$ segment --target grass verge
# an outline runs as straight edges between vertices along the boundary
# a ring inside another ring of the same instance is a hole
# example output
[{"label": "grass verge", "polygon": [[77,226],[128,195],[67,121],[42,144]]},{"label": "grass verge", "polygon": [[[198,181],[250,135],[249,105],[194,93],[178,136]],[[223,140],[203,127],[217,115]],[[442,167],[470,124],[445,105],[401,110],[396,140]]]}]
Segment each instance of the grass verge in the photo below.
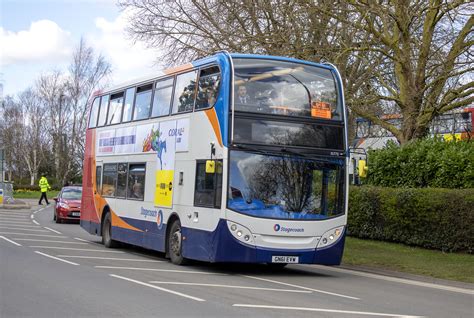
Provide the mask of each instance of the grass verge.
[{"label": "grass verge", "polygon": [[428,276],[443,279],[454,280],[463,282],[474,283],[474,255],[458,253],[445,253],[438,251],[406,246],[400,244],[359,239],[351,237],[347,237],[343,260],[342,263],[346,265],[353,265],[377,268]]},{"label": "grass verge", "polygon": [[[39,191],[14,191],[13,195],[14,199],[38,199],[38,201],[41,196],[41,192]],[[60,191],[52,190],[47,192],[47,194],[48,200],[52,200],[52,198],[57,196],[59,192]]]}]

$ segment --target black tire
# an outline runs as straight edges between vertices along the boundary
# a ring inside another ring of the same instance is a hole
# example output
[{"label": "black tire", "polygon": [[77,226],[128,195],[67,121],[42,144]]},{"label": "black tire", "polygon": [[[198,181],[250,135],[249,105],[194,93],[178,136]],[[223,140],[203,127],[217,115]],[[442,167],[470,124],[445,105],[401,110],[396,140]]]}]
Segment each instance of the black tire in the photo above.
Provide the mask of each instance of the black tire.
[{"label": "black tire", "polygon": [[177,220],[172,223],[169,234],[167,243],[168,245],[168,252],[172,263],[178,265],[184,265],[189,261],[182,256],[182,242],[181,225],[179,220]]},{"label": "black tire", "polygon": [[62,223],[62,219],[57,215],[55,215],[54,219],[57,224]]},{"label": "black tire", "polygon": [[56,221],[57,217],[56,216],[56,212],[53,212],[53,221]]},{"label": "black tire", "polygon": [[109,212],[108,211],[104,218],[102,225],[102,242],[106,248],[113,248],[118,246],[118,242],[112,239],[112,234],[111,236],[112,229],[111,220],[111,216]]}]

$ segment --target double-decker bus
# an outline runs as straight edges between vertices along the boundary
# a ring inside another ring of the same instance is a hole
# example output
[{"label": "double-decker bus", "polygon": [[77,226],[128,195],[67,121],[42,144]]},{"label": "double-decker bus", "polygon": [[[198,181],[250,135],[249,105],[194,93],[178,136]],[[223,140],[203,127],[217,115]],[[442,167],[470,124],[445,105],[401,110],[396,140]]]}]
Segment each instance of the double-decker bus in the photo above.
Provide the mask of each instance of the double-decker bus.
[{"label": "double-decker bus", "polygon": [[340,264],[343,251],[347,217],[348,189],[347,125],[341,78],[335,66],[281,57],[220,53],[164,72],[156,76],[106,90],[95,95],[91,103],[84,164],[81,226],[90,233],[100,235],[105,246],[112,247],[119,241],[166,253],[173,263],[182,264],[189,259],[213,262],[238,262],[275,264],[300,263],[333,265]]}]

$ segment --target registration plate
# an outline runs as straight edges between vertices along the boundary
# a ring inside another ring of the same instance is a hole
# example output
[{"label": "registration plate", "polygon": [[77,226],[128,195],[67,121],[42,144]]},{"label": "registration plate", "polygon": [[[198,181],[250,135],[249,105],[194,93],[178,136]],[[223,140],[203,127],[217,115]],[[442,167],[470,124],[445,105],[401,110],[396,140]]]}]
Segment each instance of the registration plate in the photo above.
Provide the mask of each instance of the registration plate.
[{"label": "registration plate", "polygon": [[299,257],[297,256],[272,256],[272,263],[299,263]]},{"label": "registration plate", "polygon": [[72,216],[80,216],[80,212],[72,212]]}]

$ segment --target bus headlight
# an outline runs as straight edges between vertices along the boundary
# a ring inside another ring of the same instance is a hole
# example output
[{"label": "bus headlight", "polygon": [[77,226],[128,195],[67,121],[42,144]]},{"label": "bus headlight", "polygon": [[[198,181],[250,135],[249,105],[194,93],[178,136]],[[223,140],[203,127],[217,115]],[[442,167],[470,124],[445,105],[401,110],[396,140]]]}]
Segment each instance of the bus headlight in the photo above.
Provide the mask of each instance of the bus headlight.
[{"label": "bus headlight", "polygon": [[334,244],[335,243],[339,240],[343,232],[344,228],[344,226],[339,226],[341,227],[334,228],[324,233],[319,242],[319,243],[317,247],[318,249],[320,248],[327,247]]},{"label": "bus headlight", "polygon": [[230,229],[230,233],[234,236],[233,237],[242,242],[246,244],[249,244],[254,245],[254,239],[252,234],[249,229],[239,224],[229,221],[227,221],[228,228]]}]

